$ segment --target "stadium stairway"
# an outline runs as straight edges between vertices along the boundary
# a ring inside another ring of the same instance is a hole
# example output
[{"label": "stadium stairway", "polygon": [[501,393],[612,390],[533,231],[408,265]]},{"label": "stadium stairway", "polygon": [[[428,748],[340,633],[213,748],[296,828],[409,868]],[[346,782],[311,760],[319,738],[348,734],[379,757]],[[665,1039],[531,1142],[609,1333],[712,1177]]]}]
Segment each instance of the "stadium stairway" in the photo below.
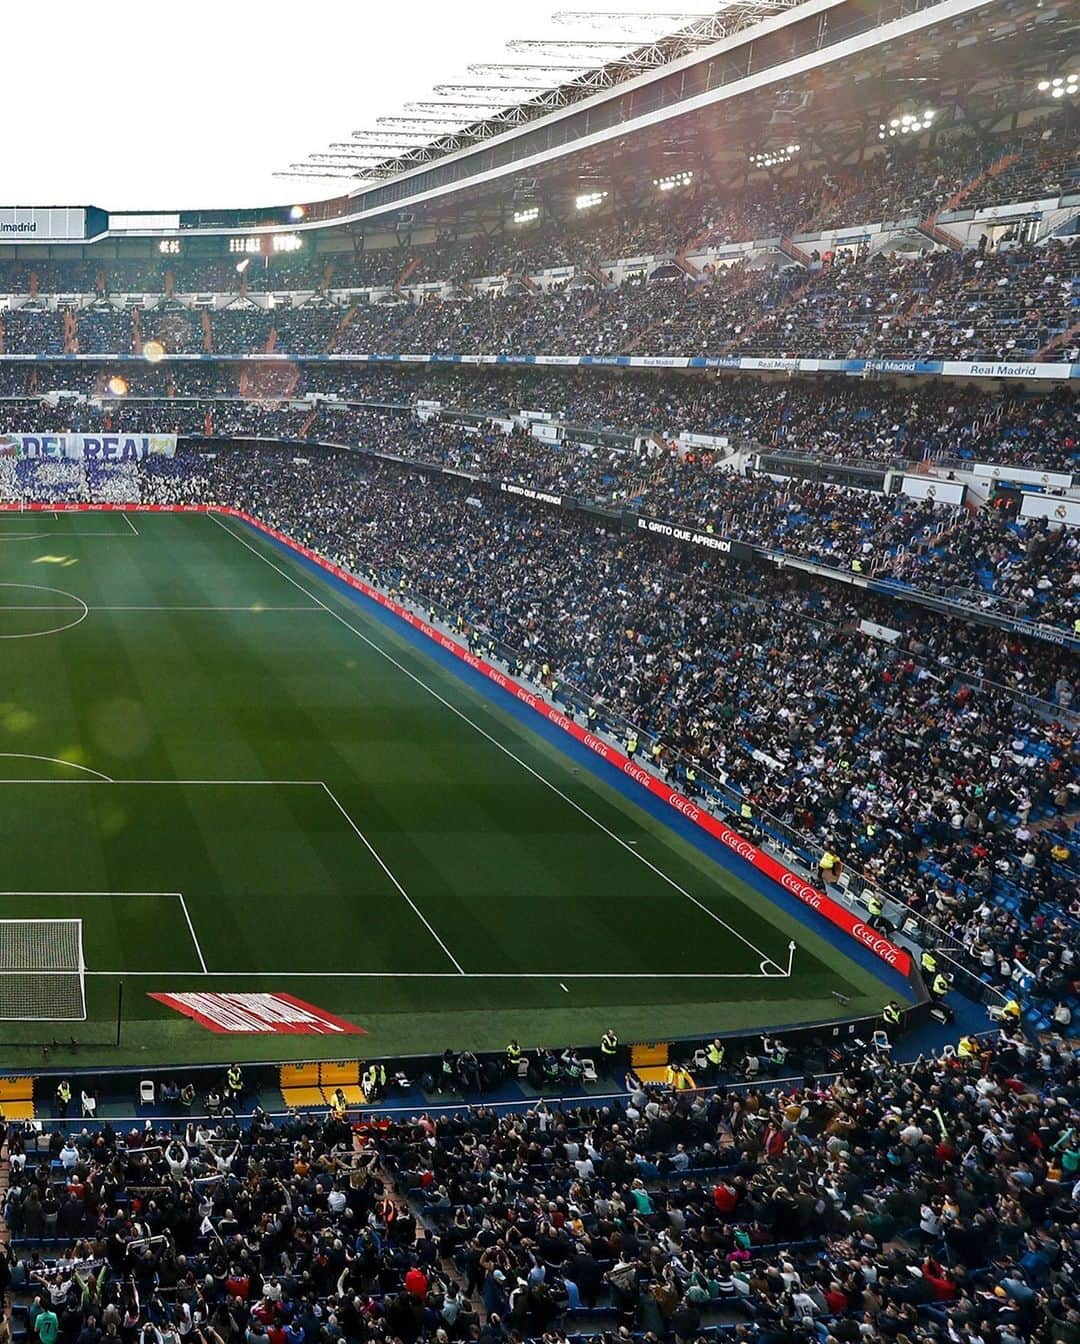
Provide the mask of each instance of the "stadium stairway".
[{"label": "stadium stairway", "polygon": [[962,250],[963,244],[960,239],[937,223],[937,214],[929,216],[918,225],[918,231],[928,238],[952,251]]},{"label": "stadium stairway", "polygon": [[1060,332],[1038,351],[1035,357],[1036,361],[1043,361],[1055,351],[1072,343],[1080,343],[1080,321],[1077,321],[1064,331]]},{"label": "stadium stairway", "polygon": [[[6,1206],[6,1197],[10,1182],[10,1166],[8,1146],[6,1140],[0,1146],[0,1211]],[[7,1244],[10,1240],[10,1232],[1,1212],[0,1213],[0,1245]]]},{"label": "stadium stairway", "polygon": [[780,244],[780,250],[783,254],[803,267],[808,267],[811,261],[811,256],[795,244],[792,238],[788,237],[782,240]]},{"label": "stadium stairway", "polygon": [[[720,353],[724,353],[747,344],[750,338],[771,319],[797,305],[820,277],[829,274],[827,270],[809,273],[803,282],[787,290],[775,306],[761,314],[758,318],[747,325],[737,338],[723,343],[720,348]],[[729,291],[729,297],[733,297],[749,288],[752,280],[751,274],[747,271],[739,288]]]},{"label": "stadium stairway", "polygon": [[422,253],[415,253],[399,275],[394,285],[395,292],[400,292],[421,265],[422,259]]},{"label": "stadium stairway", "polygon": [[209,309],[203,308],[201,312],[202,345],[204,353],[211,354],[214,348],[213,343],[213,332],[211,319]]},{"label": "stadium stairway", "polygon": [[322,353],[329,353],[334,351],[347,328],[355,318],[360,305],[356,302],[352,302],[348,307],[338,322],[333,335],[326,345]]},{"label": "stadium stairway", "polygon": [[1021,156],[1019,152],[1008,152],[1001,155],[985,169],[973,177],[948,198],[941,209],[949,211],[957,209],[973,192],[986,183],[1012,167],[1020,160]]},{"label": "stadium stairway", "polygon": [[680,249],[674,256],[674,264],[690,278],[697,281],[703,274],[700,268],[686,257],[684,249]]}]

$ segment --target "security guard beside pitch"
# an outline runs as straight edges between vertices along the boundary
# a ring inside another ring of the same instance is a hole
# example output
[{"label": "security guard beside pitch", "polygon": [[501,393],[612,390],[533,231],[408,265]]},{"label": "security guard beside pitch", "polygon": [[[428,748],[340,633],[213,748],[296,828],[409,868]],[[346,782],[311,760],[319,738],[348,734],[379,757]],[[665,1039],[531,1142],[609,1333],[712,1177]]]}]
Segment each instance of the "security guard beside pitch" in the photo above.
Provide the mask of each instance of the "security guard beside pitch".
[{"label": "security guard beside pitch", "polygon": [[601,1038],[600,1047],[602,1069],[605,1077],[613,1076],[619,1044],[619,1039],[614,1030],[609,1028],[604,1033]]},{"label": "security guard beside pitch", "polygon": [[710,1080],[714,1082],[718,1081],[723,1068],[726,1051],[724,1044],[719,1038],[715,1038],[705,1046],[705,1053],[709,1068]]},{"label": "security guard beside pitch", "polygon": [[932,979],[938,968],[937,960],[932,950],[928,948],[924,948],[921,953],[920,958],[920,967],[924,980],[929,983]]},{"label": "security guard beside pitch", "polygon": [[385,1096],[387,1083],[387,1074],[385,1065],[374,1061],[364,1071],[361,1078],[361,1088],[365,1098],[369,1103],[380,1099]]},{"label": "security guard beside pitch", "polygon": [[940,1001],[946,997],[950,990],[951,984],[947,976],[942,971],[936,971],[933,977],[930,986],[930,990],[931,994],[935,999]]},{"label": "security guard beside pitch", "polygon": [[234,1064],[227,1069],[226,1092],[230,1101],[239,1102],[243,1088],[242,1072],[238,1065]]},{"label": "security guard beside pitch", "polygon": [[901,1022],[901,1011],[896,1001],[889,1001],[882,1010],[882,1018],[885,1030],[891,1041],[899,1030]]},{"label": "security guard beside pitch", "polygon": [[507,1073],[513,1077],[517,1076],[519,1066],[523,1053],[516,1039],[511,1039],[505,1047],[505,1054]]}]

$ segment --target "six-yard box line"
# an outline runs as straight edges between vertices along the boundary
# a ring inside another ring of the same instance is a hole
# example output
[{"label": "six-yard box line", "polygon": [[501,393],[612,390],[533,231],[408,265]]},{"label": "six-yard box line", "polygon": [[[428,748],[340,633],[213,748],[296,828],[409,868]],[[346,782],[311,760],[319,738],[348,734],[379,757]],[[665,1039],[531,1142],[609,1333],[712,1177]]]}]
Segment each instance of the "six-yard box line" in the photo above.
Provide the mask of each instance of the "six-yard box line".
[{"label": "six-yard box line", "polygon": [[[589,733],[546,702],[371,585],[288,536],[242,510],[198,504],[178,505],[62,502],[32,504],[0,504],[0,511],[20,509],[57,513],[98,512],[203,513],[306,596],[501,749],[533,773],[528,766],[382,648],[218,518],[219,513],[242,521],[357,591],[484,676],[526,706],[569,735],[720,842],[828,922],[858,942],[902,976],[910,975],[912,963],[909,953],[886,938],[844,906],[816,888],[789,868],[643,769],[617,749]],[[762,959],[784,973],[775,961]],[[678,978],[658,975],[654,978]]]}]

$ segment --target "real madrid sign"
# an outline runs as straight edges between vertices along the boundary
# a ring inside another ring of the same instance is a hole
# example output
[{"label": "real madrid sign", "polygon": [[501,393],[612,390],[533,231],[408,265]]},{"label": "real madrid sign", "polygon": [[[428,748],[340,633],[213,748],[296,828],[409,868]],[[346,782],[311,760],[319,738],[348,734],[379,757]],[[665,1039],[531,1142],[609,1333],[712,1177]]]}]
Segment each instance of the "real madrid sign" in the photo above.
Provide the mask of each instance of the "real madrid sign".
[{"label": "real madrid sign", "polygon": [[151,457],[171,457],[175,455],[177,438],[175,434],[154,435],[133,433],[107,434],[57,433],[43,434],[0,434],[0,457],[23,459],[50,459],[106,462],[139,462]]},{"label": "real madrid sign", "polygon": [[79,207],[0,207],[0,242],[13,241],[43,241],[80,240],[86,237],[86,209]]}]

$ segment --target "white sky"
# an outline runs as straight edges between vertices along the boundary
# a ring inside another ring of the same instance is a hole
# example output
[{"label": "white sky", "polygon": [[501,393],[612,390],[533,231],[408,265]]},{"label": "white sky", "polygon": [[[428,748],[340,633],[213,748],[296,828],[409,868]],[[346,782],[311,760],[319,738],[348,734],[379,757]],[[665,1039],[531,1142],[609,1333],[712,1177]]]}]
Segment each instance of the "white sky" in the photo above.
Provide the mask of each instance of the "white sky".
[{"label": "white sky", "polygon": [[[572,34],[550,22],[552,12],[589,8],[578,0],[423,0],[385,4],[362,0],[101,0],[93,5],[74,0],[3,5],[4,48],[9,54],[38,52],[38,59],[9,59],[5,75],[6,130],[0,141],[0,205],[96,205],[110,210],[220,207],[269,204],[334,195],[351,188],[345,180],[285,180],[271,175],[357,130],[374,128],[375,117],[399,113],[405,102],[429,98],[433,83],[464,80],[469,62],[535,59],[504,53],[507,39]],[[645,12],[649,0],[591,0],[598,10]],[[708,11],[709,3],[659,4],[660,10]]]}]

